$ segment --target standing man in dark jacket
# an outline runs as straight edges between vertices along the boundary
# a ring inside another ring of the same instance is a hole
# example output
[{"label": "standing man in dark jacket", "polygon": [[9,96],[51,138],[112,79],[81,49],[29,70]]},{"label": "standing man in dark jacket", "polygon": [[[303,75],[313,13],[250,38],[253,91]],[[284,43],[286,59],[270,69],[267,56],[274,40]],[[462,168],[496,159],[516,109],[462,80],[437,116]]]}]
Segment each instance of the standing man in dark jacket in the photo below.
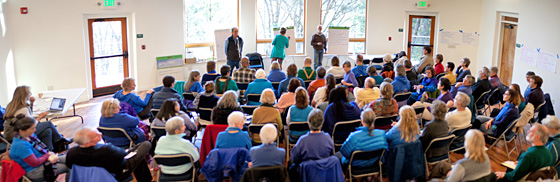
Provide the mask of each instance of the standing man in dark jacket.
[{"label": "standing man in dark jacket", "polygon": [[319,25],[317,27],[318,32],[312,36],[311,43],[314,49],[314,69],[316,69],[320,66],[322,66],[322,61],[324,52],[326,52],[327,48],[327,40],[324,34],[322,34],[322,27],[323,26]]},{"label": "standing man in dark jacket", "polygon": [[243,43],[244,43],[242,38],[238,36],[238,28],[234,26],[231,30],[232,36],[228,37],[225,41],[224,48],[225,46],[225,53],[227,57],[227,65],[229,65],[232,71],[236,68],[240,68],[239,64],[242,57]]}]

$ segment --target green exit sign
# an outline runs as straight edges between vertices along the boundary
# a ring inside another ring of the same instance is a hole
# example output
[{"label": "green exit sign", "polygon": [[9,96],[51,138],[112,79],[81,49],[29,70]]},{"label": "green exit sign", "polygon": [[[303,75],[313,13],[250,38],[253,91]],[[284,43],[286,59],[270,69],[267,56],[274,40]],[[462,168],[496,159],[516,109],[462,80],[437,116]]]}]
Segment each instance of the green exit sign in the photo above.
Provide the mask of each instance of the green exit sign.
[{"label": "green exit sign", "polygon": [[427,1],[419,1],[418,3],[418,7],[425,8],[427,7]]},{"label": "green exit sign", "polygon": [[115,6],[116,4],[115,5],[115,0],[104,0],[104,6],[109,7]]}]

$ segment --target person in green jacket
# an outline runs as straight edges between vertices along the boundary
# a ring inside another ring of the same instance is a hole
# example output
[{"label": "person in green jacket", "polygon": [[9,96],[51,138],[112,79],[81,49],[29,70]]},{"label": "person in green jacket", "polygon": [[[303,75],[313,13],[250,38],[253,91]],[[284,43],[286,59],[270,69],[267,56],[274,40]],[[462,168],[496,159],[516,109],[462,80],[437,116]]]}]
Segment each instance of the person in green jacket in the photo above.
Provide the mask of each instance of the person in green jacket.
[{"label": "person in green jacket", "polygon": [[527,134],[526,139],[533,145],[527,151],[520,156],[515,169],[511,171],[507,172],[495,172],[495,173],[500,181],[518,181],[528,174],[536,171],[544,167],[553,166],[553,158],[550,151],[544,146],[548,139],[548,131],[546,127],[540,124],[536,123],[530,129]]},{"label": "person in green jacket", "polygon": [[316,78],[316,74],[315,70],[311,67],[312,62],[311,58],[307,57],[306,57],[304,61],[304,66],[303,68],[298,70],[298,72],[297,76],[303,80],[306,81],[311,80],[315,80]]},{"label": "person in green jacket", "polygon": [[[548,115],[545,119],[541,120],[542,124],[546,126],[549,132],[549,136],[548,141],[546,144],[546,146],[551,153],[552,155],[554,164],[557,164],[560,160],[560,121],[556,116]],[[560,173],[560,166],[556,166],[557,173]]]},{"label": "person in green jacket", "polygon": [[222,76],[216,78],[215,82],[214,80],[216,86],[215,89],[216,94],[220,95],[225,93],[226,91],[230,90],[237,91],[239,90],[235,81],[231,79],[228,75],[230,75],[231,71],[231,69],[229,65],[223,65],[220,70],[220,72]]},{"label": "person in green jacket", "polygon": [[287,29],[283,27],[280,30],[280,35],[276,35],[272,42],[273,48],[271,54],[271,62],[278,61],[281,67],[285,56],[285,48],[289,48],[289,41],[290,37],[289,36],[285,36]]}]

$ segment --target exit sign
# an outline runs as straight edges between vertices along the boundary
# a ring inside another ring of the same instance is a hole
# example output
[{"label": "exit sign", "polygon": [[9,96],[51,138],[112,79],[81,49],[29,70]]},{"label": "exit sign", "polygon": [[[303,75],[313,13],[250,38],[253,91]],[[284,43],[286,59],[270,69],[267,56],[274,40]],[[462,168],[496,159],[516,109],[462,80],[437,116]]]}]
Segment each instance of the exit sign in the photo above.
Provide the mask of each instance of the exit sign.
[{"label": "exit sign", "polygon": [[109,7],[117,5],[115,4],[115,0],[104,0],[104,6]]},{"label": "exit sign", "polygon": [[418,3],[416,3],[416,7],[420,9],[427,9],[428,5],[427,1],[418,1]]},{"label": "exit sign", "polygon": [[105,10],[108,9],[116,9],[121,5],[120,0],[100,0],[102,1],[98,1],[97,4],[100,8]]}]

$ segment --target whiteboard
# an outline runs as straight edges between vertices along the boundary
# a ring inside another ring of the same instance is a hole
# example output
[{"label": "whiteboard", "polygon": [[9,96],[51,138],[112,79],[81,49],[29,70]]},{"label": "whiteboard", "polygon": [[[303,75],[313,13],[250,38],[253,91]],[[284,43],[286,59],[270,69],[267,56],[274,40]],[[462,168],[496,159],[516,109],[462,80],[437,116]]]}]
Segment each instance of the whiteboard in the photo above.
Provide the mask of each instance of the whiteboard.
[{"label": "whiteboard", "polygon": [[[286,27],[287,30],[285,36],[290,37],[289,43],[289,47],[285,49],[285,54],[286,56],[291,55],[295,55],[296,53],[296,41],[294,27],[292,26],[290,27]],[[280,30],[279,28],[275,28],[274,31],[274,35],[276,35],[280,34]]]},{"label": "whiteboard", "polygon": [[215,54],[217,58],[218,61],[225,61],[227,58],[225,52],[225,46],[224,44],[226,39],[230,36],[231,36],[231,29],[218,29],[214,31],[215,35],[214,46],[215,44]]},{"label": "whiteboard", "polygon": [[344,55],[348,54],[349,42],[349,27],[336,27],[330,26],[332,27],[329,27],[327,49],[328,54],[335,54]]}]

